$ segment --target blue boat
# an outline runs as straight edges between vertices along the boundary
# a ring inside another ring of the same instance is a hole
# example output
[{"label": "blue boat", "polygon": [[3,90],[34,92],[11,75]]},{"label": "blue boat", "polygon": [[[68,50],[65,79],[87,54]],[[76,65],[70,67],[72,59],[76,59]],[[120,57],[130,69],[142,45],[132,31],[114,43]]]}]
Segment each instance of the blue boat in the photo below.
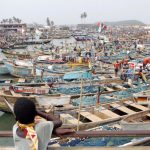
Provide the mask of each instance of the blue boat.
[{"label": "blue boat", "polygon": [[1,66],[0,64],[0,75],[10,74],[9,73],[9,72],[6,66],[2,64]]},{"label": "blue boat", "polygon": [[4,63],[8,70],[11,75],[18,77],[33,77],[33,68],[22,66],[17,66],[12,63],[12,62],[5,60],[3,60]]},{"label": "blue boat", "polygon": [[88,71],[73,71],[75,72],[70,72],[65,74],[63,78],[64,80],[69,81],[75,80],[86,79],[92,79],[92,73]]}]

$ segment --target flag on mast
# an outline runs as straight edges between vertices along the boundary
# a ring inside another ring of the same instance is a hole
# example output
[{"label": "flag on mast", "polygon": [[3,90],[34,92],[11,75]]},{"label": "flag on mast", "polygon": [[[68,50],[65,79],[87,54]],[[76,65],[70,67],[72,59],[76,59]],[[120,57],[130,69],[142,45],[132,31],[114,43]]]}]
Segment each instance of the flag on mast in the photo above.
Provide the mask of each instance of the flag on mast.
[{"label": "flag on mast", "polygon": [[101,27],[101,23],[99,21],[97,24],[97,31],[100,32],[101,32],[102,28]]},{"label": "flag on mast", "polygon": [[97,25],[97,30],[99,33],[105,30],[107,30],[107,26],[105,25],[103,24],[105,23],[102,23],[98,22]]}]

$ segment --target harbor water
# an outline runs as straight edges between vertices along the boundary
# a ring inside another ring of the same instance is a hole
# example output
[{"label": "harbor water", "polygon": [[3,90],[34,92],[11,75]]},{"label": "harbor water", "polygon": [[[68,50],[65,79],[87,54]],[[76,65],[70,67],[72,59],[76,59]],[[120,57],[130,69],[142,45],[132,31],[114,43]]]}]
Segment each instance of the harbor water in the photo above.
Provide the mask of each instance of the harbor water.
[{"label": "harbor water", "polygon": [[[15,119],[13,115],[12,114],[0,112],[0,131],[11,131],[13,126],[15,122]],[[13,138],[0,138],[0,146],[13,146],[14,145],[13,140]]]}]

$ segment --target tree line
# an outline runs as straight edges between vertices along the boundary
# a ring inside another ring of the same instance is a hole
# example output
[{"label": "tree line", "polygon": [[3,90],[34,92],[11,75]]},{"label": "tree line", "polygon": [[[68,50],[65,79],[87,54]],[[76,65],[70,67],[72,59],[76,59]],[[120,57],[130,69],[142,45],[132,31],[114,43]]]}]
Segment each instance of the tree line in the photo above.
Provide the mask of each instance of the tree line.
[{"label": "tree line", "polygon": [[19,23],[19,25],[22,21],[22,20],[13,16],[14,17],[6,19],[2,19],[1,23],[0,21],[1,24],[6,24],[7,23],[12,24]]}]

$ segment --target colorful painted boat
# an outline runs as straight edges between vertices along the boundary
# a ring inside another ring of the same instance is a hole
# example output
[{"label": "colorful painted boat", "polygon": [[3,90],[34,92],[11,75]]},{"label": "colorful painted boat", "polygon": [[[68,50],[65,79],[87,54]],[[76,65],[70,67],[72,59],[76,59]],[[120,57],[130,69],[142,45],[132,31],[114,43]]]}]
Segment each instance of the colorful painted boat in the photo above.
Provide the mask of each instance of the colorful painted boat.
[{"label": "colorful painted boat", "polygon": [[53,64],[65,64],[66,62],[60,59],[53,59],[52,56],[46,55],[42,55],[44,56],[40,56],[37,58],[37,62],[40,63]]},{"label": "colorful painted boat", "polygon": [[19,66],[18,66],[11,62],[12,61],[3,60],[4,63],[11,75],[18,77],[26,77],[24,78],[29,77],[33,77],[33,67]]},{"label": "colorful painted boat", "polygon": [[12,90],[10,90],[6,91],[8,90],[3,91],[5,90],[0,90],[0,108],[2,111],[6,111],[10,112],[10,111],[7,106],[6,108],[5,101],[6,100],[13,106],[16,100],[20,98],[27,98],[31,100],[35,103],[37,108],[39,108],[43,110],[48,110],[52,107],[57,106],[61,106],[65,105],[70,104],[70,100],[71,96],[67,95],[57,94],[46,94],[42,95],[28,94],[28,93],[26,94],[16,93]]},{"label": "colorful painted boat", "polygon": [[52,92],[49,85],[48,84],[40,83],[39,84],[33,83],[27,83],[29,84],[25,83],[24,84],[20,84],[14,85],[12,87],[15,93],[23,93],[21,94],[25,93],[28,94],[26,93],[31,94],[35,94],[40,95],[52,93]]},{"label": "colorful painted boat", "polygon": [[3,49],[2,51],[4,55],[5,54],[6,57],[9,58],[13,58],[26,59],[30,59],[31,57],[29,53],[27,52],[19,52],[12,50],[7,49]]},{"label": "colorful painted boat", "polygon": [[147,105],[150,103],[150,90],[146,90],[148,91],[144,91],[134,94],[133,95],[133,96],[135,100],[138,104]]}]

